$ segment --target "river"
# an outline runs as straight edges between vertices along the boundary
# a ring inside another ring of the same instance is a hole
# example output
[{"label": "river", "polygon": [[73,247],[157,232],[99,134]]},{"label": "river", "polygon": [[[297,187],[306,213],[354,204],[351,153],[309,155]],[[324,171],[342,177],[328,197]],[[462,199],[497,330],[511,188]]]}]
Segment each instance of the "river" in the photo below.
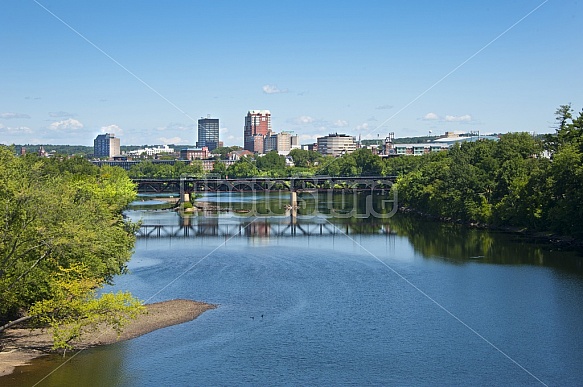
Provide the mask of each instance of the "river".
[{"label": "river", "polygon": [[[580,254],[528,242],[516,236],[435,223],[399,214],[385,219],[344,217],[332,220],[327,212],[300,214],[294,221],[283,211],[265,217],[238,209],[241,213],[190,217],[186,222],[192,233],[187,237],[139,238],[129,268],[131,273],[117,278],[113,290],[123,289],[148,302],[177,298],[195,299],[219,305],[191,322],[166,328],[126,342],[80,352],[73,357],[48,356],[34,361],[9,377],[0,378],[0,386],[18,385],[77,386],[367,385],[583,385],[583,279]],[[186,223],[174,211],[128,211],[128,215],[149,224],[183,227]],[[257,203],[267,201],[260,196],[231,202]],[[222,203],[225,197],[208,195],[206,200]]]}]

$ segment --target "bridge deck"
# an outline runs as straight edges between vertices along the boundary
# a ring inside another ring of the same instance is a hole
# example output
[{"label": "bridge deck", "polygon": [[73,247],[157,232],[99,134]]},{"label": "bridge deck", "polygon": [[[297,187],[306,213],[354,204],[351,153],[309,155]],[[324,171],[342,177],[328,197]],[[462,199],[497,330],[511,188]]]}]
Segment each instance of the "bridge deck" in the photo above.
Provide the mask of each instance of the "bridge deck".
[{"label": "bridge deck", "polygon": [[377,176],[343,177],[316,176],[299,178],[258,178],[236,179],[203,179],[186,177],[178,179],[132,179],[137,185],[138,192],[143,193],[216,192],[239,192],[276,191],[327,190],[333,189],[364,190],[380,190],[389,189],[395,180],[396,176]]}]

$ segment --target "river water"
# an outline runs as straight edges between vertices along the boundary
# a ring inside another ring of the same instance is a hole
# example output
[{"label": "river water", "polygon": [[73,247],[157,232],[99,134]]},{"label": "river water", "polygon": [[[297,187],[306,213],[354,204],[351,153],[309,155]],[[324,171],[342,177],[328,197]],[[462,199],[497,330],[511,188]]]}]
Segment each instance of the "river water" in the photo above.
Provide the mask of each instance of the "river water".
[{"label": "river water", "polygon": [[[129,268],[131,273],[117,278],[113,290],[123,289],[150,303],[175,298],[195,299],[219,305],[191,322],[163,329],[129,341],[77,353],[74,357],[46,356],[0,380],[0,385],[84,386],[381,385],[583,385],[583,278],[579,253],[559,251],[504,234],[433,223],[398,214],[386,219],[329,218],[324,212],[318,216],[300,214],[294,221],[284,213],[266,217],[244,212],[205,217],[192,215],[186,222],[190,229],[188,237],[139,238]],[[128,215],[147,224],[168,225],[179,228],[186,223],[175,213],[167,211],[130,211]]]}]

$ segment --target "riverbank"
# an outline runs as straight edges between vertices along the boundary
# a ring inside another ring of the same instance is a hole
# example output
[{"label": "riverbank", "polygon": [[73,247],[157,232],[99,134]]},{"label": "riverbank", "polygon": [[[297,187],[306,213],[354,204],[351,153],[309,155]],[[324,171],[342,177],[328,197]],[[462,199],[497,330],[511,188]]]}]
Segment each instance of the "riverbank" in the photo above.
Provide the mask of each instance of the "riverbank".
[{"label": "riverbank", "polygon": [[[109,328],[98,331],[94,334],[89,334],[81,340],[73,343],[75,350],[80,350],[92,347],[111,344],[120,341],[132,339],[156,330],[194,320],[207,310],[216,308],[215,305],[183,299],[176,299],[167,301],[146,305],[147,313],[141,315],[127,325],[119,337],[114,330]],[[6,331],[0,342],[1,346],[0,357],[0,376],[9,375],[14,371],[15,367],[25,365],[32,359],[54,352],[52,348],[52,335],[48,329],[32,329],[14,328]]]},{"label": "riverbank", "polygon": [[583,240],[575,238],[571,236],[560,235],[549,231],[534,231],[519,227],[507,226],[497,226],[489,224],[469,221],[456,220],[450,217],[442,217],[426,213],[409,207],[401,206],[398,210],[402,213],[411,215],[437,222],[457,224],[470,228],[480,229],[518,235],[534,243],[541,243],[550,245],[562,249],[572,249],[583,250]]}]

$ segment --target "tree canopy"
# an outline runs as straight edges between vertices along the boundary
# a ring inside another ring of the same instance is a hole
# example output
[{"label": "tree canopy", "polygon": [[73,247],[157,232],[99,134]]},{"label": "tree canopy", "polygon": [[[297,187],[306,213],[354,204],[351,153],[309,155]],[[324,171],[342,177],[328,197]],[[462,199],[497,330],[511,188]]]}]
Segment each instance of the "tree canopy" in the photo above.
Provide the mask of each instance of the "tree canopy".
[{"label": "tree canopy", "polygon": [[128,172],[128,175],[132,178],[178,178],[184,174],[202,176],[204,173],[202,162],[199,160],[194,160],[189,163],[188,162],[176,161],[173,165],[164,163],[154,163],[151,161],[147,160],[132,166]]},{"label": "tree canopy", "polygon": [[[108,318],[122,320],[140,311],[139,302],[126,293],[96,297],[95,290],[112,281],[114,276],[125,272],[127,263],[131,256],[135,238],[132,225],[124,221],[121,212],[136,196],[135,187],[123,169],[110,167],[97,168],[82,159],[48,159],[34,156],[16,157],[10,149],[0,146],[0,327],[0,332],[14,320],[29,319],[45,323],[50,320],[55,329],[55,345],[63,347],[85,328]],[[65,325],[71,334],[64,333]]]},{"label": "tree canopy", "polygon": [[249,157],[243,157],[228,167],[226,171],[226,175],[230,178],[242,178],[255,177],[259,175],[259,171],[255,165],[254,161]]},{"label": "tree canopy", "polygon": [[426,213],[449,218],[499,225],[524,227],[533,230],[553,231],[577,237],[583,237],[583,146],[583,112],[574,118],[570,105],[562,105],[556,112],[556,134],[546,136],[544,143],[527,133],[510,133],[501,136],[499,141],[486,141],[470,142],[455,146],[448,152],[420,157],[407,173],[401,174],[396,185],[401,203]]}]

